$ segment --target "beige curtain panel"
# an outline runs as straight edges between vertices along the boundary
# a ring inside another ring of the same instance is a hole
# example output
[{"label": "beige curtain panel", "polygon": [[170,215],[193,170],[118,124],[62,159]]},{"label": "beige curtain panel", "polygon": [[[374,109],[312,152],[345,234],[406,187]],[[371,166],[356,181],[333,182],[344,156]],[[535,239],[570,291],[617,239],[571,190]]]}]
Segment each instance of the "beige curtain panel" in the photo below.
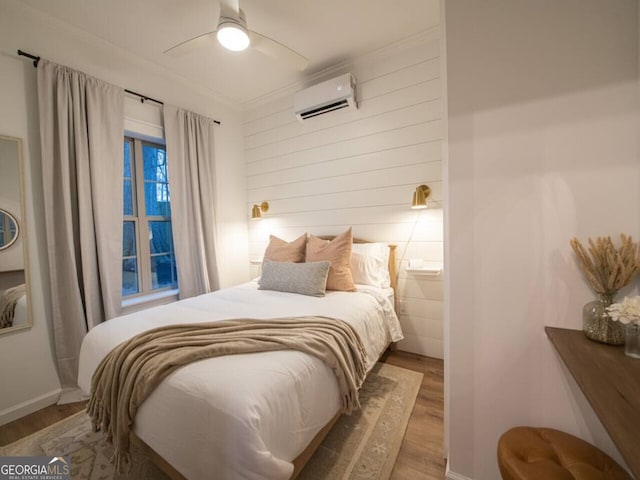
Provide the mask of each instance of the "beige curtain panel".
[{"label": "beige curtain panel", "polygon": [[214,121],[208,118],[165,104],[164,109],[164,123],[168,164],[168,172],[172,214],[172,227],[178,275],[179,294],[182,299],[219,289],[219,282],[215,249],[214,180]]},{"label": "beige curtain panel", "polygon": [[37,75],[43,176],[43,184],[51,291],[54,340],[59,376],[63,388],[76,387],[78,357],[82,339],[88,330],[101,322],[119,314],[121,301],[122,215],[123,168],[124,90],[69,68],[43,60],[39,62]]}]

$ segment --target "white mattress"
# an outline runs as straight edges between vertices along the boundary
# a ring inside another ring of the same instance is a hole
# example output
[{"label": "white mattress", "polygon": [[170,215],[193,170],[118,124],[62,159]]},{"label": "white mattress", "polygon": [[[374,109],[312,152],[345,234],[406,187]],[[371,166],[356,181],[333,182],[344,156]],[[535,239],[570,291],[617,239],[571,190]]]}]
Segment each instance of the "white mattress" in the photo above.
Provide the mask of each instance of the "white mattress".
[{"label": "white mattress", "polygon": [[[337,382],[332,371],[319,359],[297,351],[280,351],[219,357],[200,361],[181,368],[164,380],[139,409],[134,426],[135,433],[188,479],[214,478],[219,479],[288,479],[293,471],[292,460],[299,455],[322,427],[340,410],[341,402]],[[389,342],[402,340],[402,333],[391,303],[392,291],[360,286],[357,293],[331,292],[320,298],[258,289],[255,281],[246,284],[110,320],[92,329],[83,340],[78,382],[84,393],[89,394],[92,374],[103,357],[120,342],[138,333],[158,326],[186,322],[202,322],[236,318],[272,318],[302,315],[319,315],[339,318],[351,324],[363,340],[368,355],[367,366],[371,368]]]}]

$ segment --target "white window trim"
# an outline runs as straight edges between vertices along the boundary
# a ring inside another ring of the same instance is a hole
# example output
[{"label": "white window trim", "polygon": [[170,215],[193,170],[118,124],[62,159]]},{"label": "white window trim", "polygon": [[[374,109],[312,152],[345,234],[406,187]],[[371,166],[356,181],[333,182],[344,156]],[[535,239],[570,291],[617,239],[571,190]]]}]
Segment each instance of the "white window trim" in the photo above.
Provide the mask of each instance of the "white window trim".
[{"label": "white window trim", "polygon": [[177,289],[170,289],[137,296],[124,298],[121,303],[122,309],[122,315],[145,309],[174,302],[178,300],[179,290]]}]

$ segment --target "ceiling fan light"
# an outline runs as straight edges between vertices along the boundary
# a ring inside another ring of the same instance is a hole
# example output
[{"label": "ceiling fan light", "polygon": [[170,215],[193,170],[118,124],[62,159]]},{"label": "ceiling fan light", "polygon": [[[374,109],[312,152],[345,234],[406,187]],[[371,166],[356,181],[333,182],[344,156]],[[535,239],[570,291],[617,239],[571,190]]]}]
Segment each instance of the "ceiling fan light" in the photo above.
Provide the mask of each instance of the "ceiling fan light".
[{"label": "ceiling fan light", "polygon": [[241,25],[232,21],[228,21],[226,22],[221,22],[218,27],[216,35],[219,43],[225,48],[232,51],[240,51],[244,50],[249,46],[250,42],[249,36],[247,30]]}]

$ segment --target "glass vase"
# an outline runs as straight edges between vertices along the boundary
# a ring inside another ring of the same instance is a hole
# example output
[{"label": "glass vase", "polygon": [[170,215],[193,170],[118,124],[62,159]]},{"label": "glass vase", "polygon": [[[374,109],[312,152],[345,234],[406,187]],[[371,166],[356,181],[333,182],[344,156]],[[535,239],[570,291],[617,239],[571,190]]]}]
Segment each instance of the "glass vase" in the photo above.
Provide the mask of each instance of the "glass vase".
[{"label": "glass vase", "polygon": [[623,345],[625,342],[625,329],[623,324],[610,318],[606,308],[612,304],[615,293],[611,294],[600,294],[598,299],[590,302],[585,305],[583,309],[583,328],[584,334],[590,339],[602,343],[613,345]]},{"label": "glass vase", "polygon": [[630,323],[626,325],[625,332],[625,354],[630,357],[640,359],[640,325],[635,323]]}]

